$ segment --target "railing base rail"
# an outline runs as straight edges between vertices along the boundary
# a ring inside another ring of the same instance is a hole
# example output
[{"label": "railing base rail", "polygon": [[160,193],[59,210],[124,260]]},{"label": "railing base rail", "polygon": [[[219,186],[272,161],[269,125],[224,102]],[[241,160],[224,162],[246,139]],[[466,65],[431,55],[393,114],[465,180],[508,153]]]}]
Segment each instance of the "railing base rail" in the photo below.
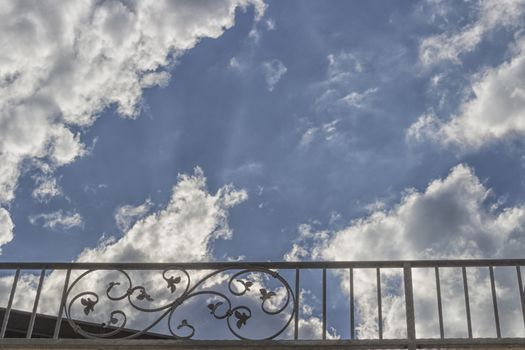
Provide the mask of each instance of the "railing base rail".
[{"label": "railing base rail", "polygon": [[[396,339],[344,340],[279,340],[261,341],[217,340],[129,340],[107,339],[88,340],[82,339],[16,339],[12,338],[0,340],[1,349],[83,349],[161,349],[188,350],[235,349],[249,350],[254,349],[263,350],[280,349],[278,350],[297,349],[398,349],[408,348],[409,341],[405,339]],[[467,339],[460,338],[444,339],[431,338],[431,339],[418,339],[415,346],[419,349],[433,349],[437,348],[458,349],[476,348],[480,349],[525,349],[525,339],[519,338],[489,338]]]}]

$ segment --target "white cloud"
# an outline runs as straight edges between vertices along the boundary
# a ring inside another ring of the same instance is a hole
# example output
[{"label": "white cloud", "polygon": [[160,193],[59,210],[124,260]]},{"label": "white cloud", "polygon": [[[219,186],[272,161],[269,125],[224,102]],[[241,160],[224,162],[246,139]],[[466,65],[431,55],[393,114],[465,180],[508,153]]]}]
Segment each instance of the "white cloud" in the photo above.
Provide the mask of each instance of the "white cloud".
[{"label": "white cloud", "polygon": [[202,261],[211,260],[212,242],[218,238],[228,239],[232,234],[227,224],[228,210],[246,199],[248,194],[243,190],[236,190],[230,185],[222,187],[213,195],[207,192],[206,185],[206,180],[200,168],[196,168],[194,176],[180,175],[178,183],[174,186],[170,200],[164,209],[153,213],[135,222],[122,238],[111,244],[103,244],[97,248],[87,249],[78,257],[78,261],[106,261],[110,262],[127,261],[153,261],[158,262],[181,261]]},{"label": "white cloud", "polygon": [[377,210],[367,217],[353,221],[352,225],[337,233],[322,247],[317,247],[319,255],[326,259],[339,260],[399,259],[436,258],[508,257],[518,256],[525,245],[525,239],[519,239],[525,232],[525,207],[512,207],[494,211],[487,202],[491,191],[484,186],[469,167],[462,165],[457,165],[446,178],[432,181],[423,193],[408,189],[399,204],[389,210]]},{"label": "white cloud", "polygon": [[360,108],[363,106],[363,102],[372,95],[376,93],[378,90],[378,88],[371,88],[366,90],[361,93],[357,92],[354,91],[347,95],[341,98],[340,100],[348,105],[356,108]]},{"label": "white cloud", "polygon": [[137,206],[128,205],[124,205],[119,207],[115,210],[114,218],[118,228],[122,231],[127,231],[137,219],[139,219],[149,212],[153,204],[149,198],[145,202]]},{"label": "white cloud", "polygon": [[319,130],[319,128],[317,127],[310,127],[305,131],[301,137],[300,141],[300,145],[304,147],[305,146],[307,146],[312,143],[312,142],[315,138],[316,135]]},{"label": "white cloud", "polygon": [[[97,247],[85,249],[75,260],[82,262],[185,262],[213,260],[213,242],[218,239],[229,239],[232,233],[228,226],[228,214],[230,209],[246,200],[248,194],[243,190],[238,190],[229,184],[219,188],[215,194],[209,193],[206,187],[206,179],[201,169],[196,167],[194,175],[179,175],[178,180],[172,191],[171,197],[163,208],[137,221],[119,238],[109,237],[102,240]],[[63,284],[64,274],[54,271],[46,278],[42,293],[40,313],[57,314],[59,295]],[[160,271],[129,271],[135,282],[147,286],[149,291],[154,297],[156,303],[166,303],[174,297],[167,290],[164,280],[156,280],[160,275]],[[16,290],[23,291],[27,298],[17,298],[14,308],[29,311],[33,301],[32,297],[36,289],[36,275],[24,274]],[[87,282],[74,288],[102,288],[100,295],[105,295],[107,284],[115,275],[110,272],[101,272],[93,277],[100,278],[96,284],[93,279],[86,278]],[[130,327],[141,327],[149,318],[158,314],[138,313],[130,307],[121,305],[118,308],[126,311]],[[95,313],[88,318],[89,321],[106,322],[111,307],[105,298],[95,307]],[[13,276],[0,278],[0,291],[7,291]],[[193,271],[192,276],[193,284],[204,272]],[[72,280],[79,275],[80,271],[72,271]],[[209,282],[218,284],[225,281],[224,276],[220,280]],[[255,294],[251,303],[260,301]],[[191,300],[184,304],[192,305]]]},{"label": "white cloud", "polygon": [[336,211],[332,211],[330,214],[329,223],[331,225],[337,222],[341,219],[342,216],[341,213],[340,213]]},{"label": "white cloud", "polygon": [[231,0],[204,2],[186,1],[140,1],[134,2],[100,1],[64,2],[51,0],[44,2],[38,1],[18,2],[4,1],[0,2],[0,91],[0,204],[4,205],[13,200],[22,164],[27,159],[42,159],[52,168],[70,163],[85,154],[86,149],[81,139],[81,132],[91,125],[102,110],[113,104],[121,116],[135,118],[138,114],[143,88],[166,84],[169,78],[169,70],[179,56],[196,45],[204,37],[216,38],[233,25],[236,8],[254,5],[257,21],[261,18],[266,6],[261,0]]},{"label": "white cloud", "polygon": [[[304,339],[309,340],[318,340],[322,339],[322,331],[323,325],[322,320],[318,317],[312,316],[307,317],[301,317],[299,320],[299,328],[300,332],[299,336],[302,341]],[[326,338],[329,340],[333,340],[340,339],[340,335],[338,335],[336,329],[332,327],[327,328]]]},{"label": "white cloud", "polygon": [[513,135],[525,135],[525,38],[516,43],[514,57],[509,61],[497,67],[487,69],[473,77],[472,86],[472,97],[468,99],[459,107],[458,112],[447,121],[443,121],[431,114],[422,115],[407,131],[407,137],[414,139],[430,139],[445,145],[454,145],[466,149],[477,149],[488,143],[506,138]]},{"label": "white cloud", "polygon": [[455,63],[460,63],[460,56],[466,53],[473,51],[479,44],[486,33],[501,27],[515,27],[521,24],[521,20],[525,10],[525,1],[521,0],[482,0],[477,6],[478,18],[472,23],[453,33],[445,33],[428,37],[422,40],[420,47],[420,60],[423,64],[429,66],[444,61],[451,61]]},{"label": "white cloud", "polygon": [[[378,208],[368,216],[354,220],[348,227],[334,232],[327,230],[316,231],[310,225],[299,226],[299,237],[286,256],[286,260],[318,259],[351,261],[360,260],[443,259],[460,258],[502,258],[521,257],[525,246],[525,206],[519,206],[503,208],[498,205],[491,191],[477,178],[472,169],[464,165],[457,165],[445,179],[433,180],[422,193],[411,188],[406,190],[400,202],[389,209]],[[377,310],[374,292],[370,293],[375,287],[375,276],[369,275],[356,276],[356,285],[361,285],[367,293],[361,292],[357,301],[362,317],[361,331],[363,336],[377,336]],[[433,281],[432,270],[415,277],[414,284],[418,288],[420,313],[418,321],[423,333],[430,331],[435,324],[435,315],[432,306],[435,301],[435,290],[429,281]],[[383,312],[391,319],[385,319],[385,331],[401,337],[405,329],[400,319],[403,314],[403,295],[395,293],[384,296]],[[463,306],[461,283],[453,284],[458,272],[444,269],[442,285],[444,303],[460,311]],[[477,330],[481,332],[489,332],[493,327],[490,307],[483,306],[490,298],[490,289],[484,289],[471,295],[471,308],[481,315]],[[516,287],[512,279],[500,279],[498,293],[501,303],[509,305]],[[449,317],[450,334],[461,334],[465,322],[463,314]],[[472,270],[468,273],[471,285],[481,285],[487,282],[487,274]],[[512,324],[511,320],[518,316],[516,311],[511,310],[503,315],[508,321],[507,332],[515,335],[522,331]],[[393,272],[384,271],[383,282],[388,286],[399,285],[400,276]],[[348,290],[348,275],[341,275],[341,289]]]},{"label": "white cloud", "polygon": [[239,58],[235,57],[231,57],[229,61],[229,68],[235,70],[239,71],[243,71],[245,68],[245,64],[242,63]]},{"label": "white cloud", "polygon": [[41,225],[44,227],[52,229],[71,229],[71,228],[83,226],[83,220],[80,214],[75,212],[65,212],[61,209],[55,212],[35,215],[29,217],[29,221],[34,225]]},{"label": "white cloud", "polygon": [[343,82],[349,77],[355,74],[363,73],[365,69],[364,63],[356,57],[356,55],[350,52],[342,52],[337,54],[330,54],[327,56],[328,64],[328,80],[332,83]]},{"label": "white cloud", "polygon": [[301,224],[298,228],[299,236],[297,242],[293,244],[291,250],[284,255],[284,261],[299,261],[309,257],[316,259],[319,257],[318,248],[326,243],[329,238],[329,231],[325,230],[315,231],[311,224]]},{"label": "white cloud", "polygon": [[86,193],[96,194],[97,193],[100,191],[105,189],[108,188],[108,185],[103,183],[99,183],[101,184],[88,184],[84,185],[83,190]]},{"label": "white cloud", "polygon": [[263,65],[262,65],[265,76],[268,91],[273,91],[275,87],[282,77],[287,71],[287,67],[280,60],[274,59],[275,60],[267,61],[263,62]]},{"label": "white cloud", "polygon": [[370,84],[374,79],[373,73],[376,69],[372,67],[370,57],[363,53],[354,50],[328,54],[326,57],[327,63],[325,76],[320,80],[308,86],[307,91],[313,100],[310,107],[314,111],[310,115],[301,117],[302,129],[302,134],[298,142],[299,148],[314,144],[318,146],[325,147],[331,151],[339,151],[350,146],[356,141],[353,132],[349,128],[350,124],[360,123],[360,118],[369,113],[376,114],[377,110],[375,107],[376,97],[380,89]]},{"label": "white cloud", "polygon": [[41,202],[45,202],[54,197],[61,195],[62,191],[60,187],[57,183],[57,179],[53,177],[47,176],[37,176],[35,179],[37,185],[32,192],[32,197]]},{"label": "white cloud", "polygon": [[270,31],[275,30],[276,26],[275,21],[273,19],[269,19],[265,21],[266,26],[268,31]]},{"label": "white cloud", "polygon": [[311,127],[306,130],[301,137],[300,142],[300,146],[305,147],[309,146],[313,142],[317,139],[321,139],[328,142],[336,139],[339,135],[337,125],[341,120],[337,119],[330,122],[324,123],[318,127]]},{"label": "white cloud", "polygon": [[11,219],[8,211],[3,208],[0,208],[0,247],[10,242],[13,238],[13,233],[14,225]]},{"label": "white cloud", "polygon": [[328,64],[326,78],[317,84],[316,88],[318,96],[315,100],[315,109],[320,114],[324,114],[338,112],[348,116],[349,109],[353,108],[358,109],[364,109],[371,106],[374,95],[380,90],[376,87],[370,87],[370,78],[367,74],[369,70],[368,64],[366,60],[359,58],[353,52],[341,52],[337,54],[329,54],[327,57]]},{"label": "white cloud", "polygon": [[375,201],[368,204],[364,206],[364,209],[368,212],[370,213],[376,211],[381,210],[385,208],[386,203],[381,200],[375,200]]},{"label": "white cloud", "polygon": [[[301,289],[299,298],[300,298],[298,326],[298,338],[301,340],[318,340],[322,339],[322,335],[323,325],[322,320],[318,315],[314,314],[314,304],[316,307],[319,303],[319,300],[311,290]],[[340,339],[341,337],[333,327],[327,327],[326,338],[329,340]],[[287,337],[292,338],[294,333],[294,329],[291,325],[286,332]]]}]

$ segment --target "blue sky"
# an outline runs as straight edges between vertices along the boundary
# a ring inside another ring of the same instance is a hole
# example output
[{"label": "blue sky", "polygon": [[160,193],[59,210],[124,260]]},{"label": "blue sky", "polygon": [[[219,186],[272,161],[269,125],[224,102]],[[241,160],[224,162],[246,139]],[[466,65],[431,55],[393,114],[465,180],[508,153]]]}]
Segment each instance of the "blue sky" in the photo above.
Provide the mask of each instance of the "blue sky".
[{"label": "blue sky", "polygon": [[525,5],[523,1],[289,1],[230,1],[116,2],[0,2],[0,260],[5,261],[169,261],[242,259],[251,261],[313,259],[338,260],[523,257],[525,245],[525,162],[523,136],[525,132]]},{"label": "blue sky", "polygon": [[[243,256],[250,260],[280,260],[289,249],[302,223],[319,230],[336,231],[369,214],[374,206],[386,211],[398,204],[408,187],[423,192],[430,181],[445,177],[455,165],[464,164],[495,196],[488,201],[502,201],[503,208],[523,205],[523,144],[520,137],[523,127],[520,100],[512,117],[516,123],[498,137],[473,136],[481,141],[472,141],[465,136],[454,142],[427,126],[425,135],[409,136],[411,128],[422,116],[431,116],[442,124],[460,117],[462,108],[476,98],[473,89],[488,70],[496,70],[515,58],[522,24],[521,2],[490,5],[486,3],[380,1],[356,2],[268,2],[260,15],[253,6],[237,8],[230,27],[215,38],[199,38],[190,49],[178,51],[175,59],[168,56],[177,49],[166,48],[166,64],[157,66],[156,72],[169,72],[172,77],[150,88],[144,88],[131,118],[119,111],[117,99],[105,101],[89,112],[91,121],[83,124],[62,120],[84,148],[71,161],[53,163],[46,151],[20,156],[12,199],[3,200],[14,226],[14,239],[2,248],[2,260],[73,260],[84,248],[97,246],[101,237],[122,236],[114,217],[119,207],[149,204],[143,216],[165,208],[178,174],[191,174],[196,166],[203,170],[211,194],[228,183],[247,192],[247,199],[229,211],[229,226],[233,233],[231,239],[214,241],[212,259]],[[452,43],[476,26],[489,29],[478,30],[476,42],[454,47]],[[509,123],[503,116],[473,115],[471,128],[476,128],[477,120],[494,118],[494,123]],[[35,198],[34,189],[51,180],[55,191]],[[58,211],[67,224],[46,225]],[[500,20],[494,24],[486,24],[492,10]],[[453,50],[450,57],[441,57],[433,51]],[[19,18],[30,17],[23,9],[17,9]],[[519,12],[511,19],[505,11]],[[95,70],[93,75],[113,74]],[[83,81],[67,83],[81,86]]]}]

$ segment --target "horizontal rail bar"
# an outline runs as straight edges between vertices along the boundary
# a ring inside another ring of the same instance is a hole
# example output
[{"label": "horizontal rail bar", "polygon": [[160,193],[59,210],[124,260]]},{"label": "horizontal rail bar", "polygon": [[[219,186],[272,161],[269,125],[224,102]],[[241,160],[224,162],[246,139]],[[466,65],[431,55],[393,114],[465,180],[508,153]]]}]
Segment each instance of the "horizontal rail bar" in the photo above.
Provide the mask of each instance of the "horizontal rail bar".
[{"label": "horizontal rail bar", "polygon": [[[171,340],[129,340],[99,339],[95,340],[63,339],[58,340],[48,339],[31,339],[31,340],[11,338],[2,340],[2,344],[8,347],[20,349],[33,349],[37,348],[58,349],[98,349],[102,348],[121,349],[189,349],[197,350],[202,349],[267,349],[271,348],[280,349],[341,349],[402,348],[407,346],[407,339],[386,339],[380,340],[376,339],[364,340],[327,340],[323,341],[309,340],[301,340],[297,341],[291,340],[251,341],[225,340],[179,340],[175,343]],[[444,348],[477,348],[484,347],[507,348],[517,347],[522,348],[525,344],[525,338],[504,338],[500,339],[490,338],[469,339],[463,338],[451,338],[444,341],[437,338],[430,339],[419,339],[416,344],[418,348],[434,348],[438,346]]]},{"label": "horizontal rail bar", "polygon": [[[265,270],[268,275],[281,280],[291,295],[293,305],[288,322],[283,329],[294,323],[293,340],[303,343],[299,338],[300,281],[301,269],[322,269],[322,339],[326,344],[332,340],[327,340],[327,270],[342,269],[348,268],[349,272],[350,324],[350,339],[344,342],[348,348],[380,348],[398,345],[402,348],[415,349],[419,347],[473,347],[480,344],[510,346],[521,344],[525,345],[525,337],[519,338],[505,338],[501,336],[497,301],[495,270],[502,266],[514,267],[518,273],[519,292],[523,303],[523,290],[520,266],[525,266],[525,259],[478,259],[476,260],[441,260],[369,261],[346,261],[330,262],[320,261],[298,262],[217,262],[177,263],[82,263],[6,262],[0,263],[0,269],[17,269],[13,290],[22,269],[32,270],[41,269],[40,276],[26,337],[31,337],[36,318],[37,309],[46,271],[63,269],[67,271],[54,333],[55,339],[59,336],[63,310],[66,306],[65,300],[68,293],[69,275],[73,270],[90,270],[80,275],[87,275],[95,270],[154,270],[183,269],[188,271],[205,270],[218,270],[209,276],[227,269],[244,270],[238,273],[242,274],[254,267],[256,272]],[[441,267],[460,267],[462,272],[469,339],[445,338],[443,328],[441,290],[439,271]],[[483,267],[489,269],[497,338],[472,338],[468,282],[466,269],[470,267]],[[413,268],[423,268],[434,269],[435,273],[440,331],[440,339],[418,339],[415,331],[414,290],[417,284],[413,285],[412,272]],[[354,269],[365,269],[374,267],[376,275],[378,311],[377,315],[379,323],[378,328],[379,338],[376,343],[369,339],[356,339],[354,314],[356,307],[354,303]],[[403,269],[407,339],[383,339],[383,315],[381,275],[381,268],[396,268]],[[295,272],[295,289],[286,282],[280,274],[276,273],[276,269],[289,270],[290,276]],[[93,309],[93,300],[82,300],[86,315]],[[170,289],[170,281],[175,281],[173,276],[167,277],[163,275]],[[159,339],[151,339],[149,343],[156,343]],[[266,290],[260,289],[263,299]],[[245,340],[240,340],[235,344],[242,344]],[[510,339],[518,339],[518,341],[507,342]],[[142,296],[147,295],[143,287]],[[241,324],[243,319],[236,316]],[[9,314],[9,306],[5,313]],[[7,318],[3,321],[7,326]],[[272,344],[280,341],[272,340]],[[4,344],[0,340],[0,348]],[[229,311],[230,317],[233,311]],[[258,341],[258,345],[264,343]]]},{"label": "horizontal rail bar", "polygon": [[267,268],[291,269],[300,268],[308,269],[317,268],[337,269],[352,268],[402,268],[406,266],[414,268],[443,267],[453,267],[520,266],[525,265],[525,259],[470,259],[468,260],[410,260],[388,261],[312,261],[290,262],[222,262],[164,263],[90,263],[80,262],[76,263],[54,262],[0,262],[0,269],[29,269],[33,270],[42,269],[113,269],[152,270],[163,269],[176,266],[190,270],[205,269],[236,268],[262,267]]}]

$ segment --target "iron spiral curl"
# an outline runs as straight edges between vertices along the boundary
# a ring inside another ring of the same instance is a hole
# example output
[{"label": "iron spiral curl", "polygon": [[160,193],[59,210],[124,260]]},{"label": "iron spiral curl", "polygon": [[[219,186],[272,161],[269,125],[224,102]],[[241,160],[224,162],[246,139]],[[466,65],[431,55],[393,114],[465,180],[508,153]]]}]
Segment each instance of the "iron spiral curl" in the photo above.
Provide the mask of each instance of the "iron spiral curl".
[{"label": "iron spiral curl", "polygon": [[[183,302],[199,296],[207,296],[208,311],[215,320],[225,320],[228,331],[236,338],[246,340],[268,340],[276,338],[284,332],[294,318],[296,297],[286,279],[273,270],[256,266],[240,270],[234,267],[223,268],[209,273],[192,284],[190,273],[185,269],[174,266],[162,271],[161,275],[170,297],[163,305],[152,307],[146,306],[155,300],[144,285],[135,285],[129,273],[121,269],[109,270],[120,277],[112,280],[107,286],[103,296],[88,288],[79,292],[74,292],[75,288],[82,288],[87,276],[102,270],[94,269],[88,270],[76,277],[67,290],[64,306],[66,319],[75,332],[86,338],[115,338],[128,339],[140,337],[164,320],[170,337],[174,339],[192,339],[198,332],[198,327],[185,318],[177,324],[173,321]],[[251,307],[245,304],[238,305],[234,302],[241,297],[252,297],[257,300],[264,315],[275,318],[283,326],[271,334],[257,334],[256,336],[243,334],[244,328],[256,316]],[[96,313],[101,316],[97,307],[103,299],[108,303],[114,302],[127,303],[125,307],[109,310],[108,321],[101,325],[108,332],[98,333],[90,332],[82,327],[82,323],[73,318],[73,309],[81,307],[86,318]],[[131,334],[121,334],[128,322],[128,316],[125,311],[126,307],[142,313],[159,313],[145,326]],[[226,291],[213,290],[215,279],[222,274],[228,274]],[[263,280],[275,280],[279,286],[270,290],[263,284]]]}]

